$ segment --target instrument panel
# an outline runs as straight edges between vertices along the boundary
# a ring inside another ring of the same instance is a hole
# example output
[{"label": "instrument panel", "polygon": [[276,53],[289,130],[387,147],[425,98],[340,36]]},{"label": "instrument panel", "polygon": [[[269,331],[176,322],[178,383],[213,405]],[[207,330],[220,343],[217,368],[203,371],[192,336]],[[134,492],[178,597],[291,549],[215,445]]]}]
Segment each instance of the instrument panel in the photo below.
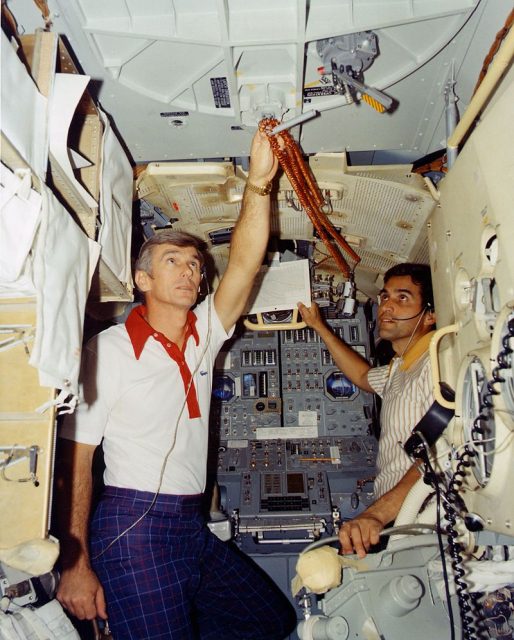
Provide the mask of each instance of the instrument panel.
[{"label": "instrument panel", "polygon": [[[375,411],[373,395],[360,390],[337,368],[326,346],[311,328],[278,330],[270,329],[253,331],[242,325],[237,327],[234,335],[222,348],[215,365],[211,408],[209,469],[220,488],[221,509],[235,521],[237,537],[247,551],[261,550],[265,544],[269,553],[278,545],[304,543],[326,532],[332,533],[340,520],[353,517],[371,502],[378,440],[373,436]],[[352,318],[335,317],[334,310],[328,311],[326,321],[336,334],[366,358],[370,357],[371,348],[369,326],[364,307],[360,304]]]}]

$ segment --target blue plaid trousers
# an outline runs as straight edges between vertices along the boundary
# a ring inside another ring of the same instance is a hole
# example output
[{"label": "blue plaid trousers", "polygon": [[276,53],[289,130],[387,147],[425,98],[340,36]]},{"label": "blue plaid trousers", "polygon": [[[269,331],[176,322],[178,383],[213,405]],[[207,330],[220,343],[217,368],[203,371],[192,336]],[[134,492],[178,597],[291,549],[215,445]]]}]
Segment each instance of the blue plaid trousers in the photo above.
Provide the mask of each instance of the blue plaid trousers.
[{"label": "blue plaid trousers", "polygon": [[296,618],[293,607],[271,579],[233,545],[222,542],[209,531],[201,511],[202,496],[183,496],[159,495],[155,504],[144,519],[107,550],[109,543],[139,518],[154,499],[151,493],[107,486],[91,523],[91,553],[94,568],[105,590],[110,626],[114,640],[282,640],[294,629]]}]

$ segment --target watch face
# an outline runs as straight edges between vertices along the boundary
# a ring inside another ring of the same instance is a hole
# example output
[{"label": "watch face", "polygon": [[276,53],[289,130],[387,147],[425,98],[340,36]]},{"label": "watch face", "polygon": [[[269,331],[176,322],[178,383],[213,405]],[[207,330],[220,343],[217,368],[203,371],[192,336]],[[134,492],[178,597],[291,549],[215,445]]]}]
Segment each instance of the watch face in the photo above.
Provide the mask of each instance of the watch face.
[{"label": "watch face", "polygon": [[271,191],[272,187],[272,183],[271,181],[266,184],[268,185],[263,186],[259,186],[255,185],[248,180],[247,179],[246,186],[247,188],[252,191],[259,194],[260,195],[268,195]]}]

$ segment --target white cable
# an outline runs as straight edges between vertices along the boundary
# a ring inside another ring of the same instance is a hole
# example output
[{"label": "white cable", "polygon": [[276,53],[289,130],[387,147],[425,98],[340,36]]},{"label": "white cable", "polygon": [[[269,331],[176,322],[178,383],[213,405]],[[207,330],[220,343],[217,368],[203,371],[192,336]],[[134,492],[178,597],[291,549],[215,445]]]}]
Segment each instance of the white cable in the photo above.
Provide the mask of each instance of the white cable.
[{"label": "white cable", "polygon": [[319,112],[313,109],[281,123],[273,128],[270,133],[273,135],[293,127],[302,123],[319,115]]},{"label": "white cable", "polygon": [[423,319],[426,312],[426,307],[421,314],[415,326],[407,343],[400,356],[400,360],[403,357],[411,343],[415,333],[422,319]]},{"label": "white cable", "polygon": [[411,488],[403,502],[399,512],[395,519],[395,526],[410,524],[413,522],[426,498],[431,494],[433,490],[431,486],[425,483],[423,477],[420,477]]},{"label": "white cable", "polygon": [[464,451],[466,447],[469,447],[477,453],[486,457],[496,454],[502,450],[514,436],[514,432],[510,430],[501,443],[492,450],[486,451],[482,449],[482,445],[496,442],[496,438],[494,437],[477,440],[472,439],[456,447],[454,447],[453,452],[454,455]]},{"label": "white cable", "polygon": [[[384,529],[379,532],[379,537],[394,535],[392,534],[407,533],[415,535],[424,535],[428,531],[435,531],[436,529],[435,525],[428,523],[411,523],[403,525],[389,527]],[[339,537],[337,536],[330,536],[313,542],[308,545],[301,551],[299,555],[302,555],[313,549],[335,542],[339,542]]]}]

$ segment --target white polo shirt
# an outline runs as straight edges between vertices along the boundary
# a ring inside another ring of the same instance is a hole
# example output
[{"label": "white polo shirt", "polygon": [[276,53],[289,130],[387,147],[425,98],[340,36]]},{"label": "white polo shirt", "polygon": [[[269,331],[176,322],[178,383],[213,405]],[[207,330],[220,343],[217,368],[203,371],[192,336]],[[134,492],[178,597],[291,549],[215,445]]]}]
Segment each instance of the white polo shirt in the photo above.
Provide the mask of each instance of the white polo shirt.
[{"label": "white polo shirt", "polygon": [[[66,417],[59,433],[60,437],[91,445],[103,444],[106,468],[103,481],[107,485],[153,492],[157,490],[161,471],[167,452],[171,449],[165,468],[161,489],[162,493],[185,495],[202,493],[205,487],[209,414],[214,361],[221,346],[229,337],[217,316],[212,295],[210,305],[205,300],[189,315],[189,328],[182,355],[176,346],[148,325],[142,328],[142,307],[134,308],[125,324],[112,327],[92,338],[83,351],[81,370],[82,399],[75,413]],[[187,401],[184,393],[188,386],[188,372],[194,376]],[[207,348],[200,362],[209,329],[210,335]]]},{"label": "white polo shirt", "polygon": [[368,380],[372,388],[383,399],[380,416],[381,430],[378,449],[377,464],[378,471],[374,485],[375,498],[378,499],[397,484],[412,465],[412,461],[403,449],[403,445],[419,421],[425,414],[433,403],[433,387],[428,347],[433,332],[426,334],[412,346],[402,358],[396,356],[389,365],[369,369]]}]

